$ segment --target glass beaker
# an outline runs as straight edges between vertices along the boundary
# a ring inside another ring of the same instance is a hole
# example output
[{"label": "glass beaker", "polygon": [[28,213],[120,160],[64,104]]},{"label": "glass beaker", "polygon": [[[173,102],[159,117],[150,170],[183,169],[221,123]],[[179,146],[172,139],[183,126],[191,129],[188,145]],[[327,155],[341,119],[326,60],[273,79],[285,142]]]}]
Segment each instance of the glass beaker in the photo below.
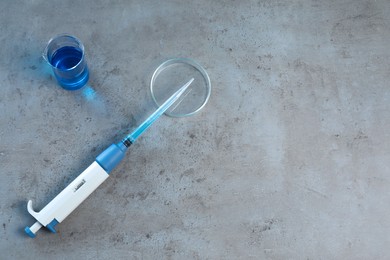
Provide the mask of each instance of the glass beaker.
[{"label": "glass beaker", "polygon": [[76,90],[81,88],[88,82],[89,76],[89,72],[85,58],[84,47],[80,40],[73,36],[66,34],[62,34],[54,37],[55,38],[50,39],[43,53],[43,58],[49,63],[60,86],[67,90]]}]

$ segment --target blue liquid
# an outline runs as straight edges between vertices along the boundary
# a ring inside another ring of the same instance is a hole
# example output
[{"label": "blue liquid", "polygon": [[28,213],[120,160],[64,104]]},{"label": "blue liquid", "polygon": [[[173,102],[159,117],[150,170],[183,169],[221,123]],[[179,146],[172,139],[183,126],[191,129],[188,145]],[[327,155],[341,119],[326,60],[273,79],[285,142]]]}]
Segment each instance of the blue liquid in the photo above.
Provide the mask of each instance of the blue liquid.
[{"label": "blue liquid", "polygon": [[73,47],[67,47],[67,46],[61,48],[54,53],[51,60],[51,64],[55,67],[61,70],[66,70],[70,69],[74,67],[79,63],[82,58],[82,54],[81,50],[78,49]]},{"label": "blue liquid", "polygon": [[56,77],[58,81],[61,86],[68,90],[75,90],[80,88],[84,86],[87,82],[89,78],[89,73],[85,61],[82,61],[83,55],[82,51],[74,47],[66,46],[57,50],[52,56],[50,60],[51,65],[55,68],[54,71]]}]

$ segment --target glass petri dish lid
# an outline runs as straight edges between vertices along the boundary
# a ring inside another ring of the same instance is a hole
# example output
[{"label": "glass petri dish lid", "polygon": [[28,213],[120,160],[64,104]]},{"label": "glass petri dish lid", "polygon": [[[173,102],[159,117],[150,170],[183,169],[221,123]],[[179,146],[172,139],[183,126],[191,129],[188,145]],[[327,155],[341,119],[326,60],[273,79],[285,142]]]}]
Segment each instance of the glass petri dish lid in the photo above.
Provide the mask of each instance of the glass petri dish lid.
[{"label": "glass petri dish lid", "polygon": [[165,113],[167,115],[173,117],[184,117],[191,116],[200,111],[205,106],[209,99],[211,92],[211,85],[209,76],[204,68],[194,60],[187,58],[174,58],[166,61],[157,67],[152,76],[150,84],[150,89],[152,97],[158,107],[162,105],[166,100],[182,86],[192,78],[195,79],[194,80],[180,99],[173,104]]}]

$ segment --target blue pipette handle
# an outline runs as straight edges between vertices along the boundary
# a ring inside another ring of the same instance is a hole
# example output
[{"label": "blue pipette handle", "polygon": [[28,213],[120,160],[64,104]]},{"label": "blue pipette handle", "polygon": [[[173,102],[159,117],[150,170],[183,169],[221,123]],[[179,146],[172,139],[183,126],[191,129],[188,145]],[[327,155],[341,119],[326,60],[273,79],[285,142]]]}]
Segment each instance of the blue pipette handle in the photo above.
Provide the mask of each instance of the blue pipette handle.
[{"label": "blue pipette handle", "polygon": [[121,161],[125,156],[125,154],[128,148],[129,147],[125,146],[123,142],[119,142],[121,143],[111,145],[98,156],[96,158],[96,162],[109,174]]}]

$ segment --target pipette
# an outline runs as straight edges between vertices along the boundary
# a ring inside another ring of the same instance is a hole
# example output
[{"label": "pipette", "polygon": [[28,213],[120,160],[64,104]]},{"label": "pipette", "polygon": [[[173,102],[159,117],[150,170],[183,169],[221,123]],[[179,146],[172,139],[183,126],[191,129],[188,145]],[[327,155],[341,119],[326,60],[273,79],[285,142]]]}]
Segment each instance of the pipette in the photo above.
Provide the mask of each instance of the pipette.
[{"label": "pipette", "polygon": [[123,139],[120,143],[111,145],[97,157],[95,161],[72,182],[48,204],[39,212],[34,212],[31,199],[28,201],[27,208],[28,212],[37,220],[31,227],[26,227],[24,232],[31,237],[35,237],[37,231],[44,226],[53,233],[56,233],[55,226],[60,223],[75,209],[108,177],[110,173],[121,161],[124,157],[127,149],[145,130],[169,108],[174,104],[187,89],[194,79],[193,78],[183,86],[169,98],[151,115],[137,128],[130,134]]}]

